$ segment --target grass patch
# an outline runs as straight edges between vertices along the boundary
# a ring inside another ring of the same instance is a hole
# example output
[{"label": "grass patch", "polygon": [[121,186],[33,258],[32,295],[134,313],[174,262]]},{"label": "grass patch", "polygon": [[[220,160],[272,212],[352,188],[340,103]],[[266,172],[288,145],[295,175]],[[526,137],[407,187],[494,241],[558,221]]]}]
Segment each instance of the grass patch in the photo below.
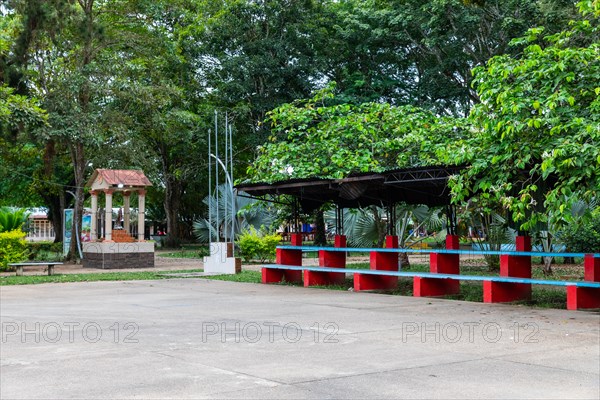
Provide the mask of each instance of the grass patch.
[{"label": "grass patch", "polygon": [[172,252],[164,253],[159,253],[155,254],[159,257],[174,258],[199,259],[202,259],[203,255],[202,252],[191,250],[177,250]]},{"label": "grass patch", "polygon": [[201,259],[204,257],[209,255],[207,250],[204,248],[200,249],[196,249],[182,248],[183,249],[166,252],[155,253],[159,257],[176,258],[197,259]]},{"label": "grass patch", "polygon": [[96,273],[76,274],[58,274],[50,276],[46,275],[4,276],[0,278],[0,286],[40,284],[45,283],[87,282],[100,281],[118,281],[141,280],[150,280],[169,279],[174,277],[165,276],[166,273],[179,273],[202,272],[202,269],[196,270],[166,271],[151,271],[129,272]]},{"label": "grass patch", "polygon": [[262,275],[260,271],[244,270],[241,273],[233,275],[222,275],[204,276],[200,278],[204,279],[217,280],[238,282],[253,283],[261,283],[261,277]]},{"label": "grass patch", "polygon": [[513,304],[519,304],[543,308],[566,309],[567,304],[566,293],[566,288],[556,288],[540,287],[532,286],[532,301],[518,301]]}]

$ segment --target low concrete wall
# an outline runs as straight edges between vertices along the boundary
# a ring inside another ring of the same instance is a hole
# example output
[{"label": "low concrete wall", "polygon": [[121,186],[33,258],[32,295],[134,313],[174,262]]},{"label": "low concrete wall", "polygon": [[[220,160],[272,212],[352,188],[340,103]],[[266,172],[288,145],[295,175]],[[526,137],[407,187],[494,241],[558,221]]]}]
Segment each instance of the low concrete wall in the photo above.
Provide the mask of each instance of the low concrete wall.
[{"label": "low concrete wall", "polygon": [[140,268],[154,268],[154,243],[150,242],[120,243],[106,242],[94,242],[90,243],[83,243],[83,268],[113,269]]}]

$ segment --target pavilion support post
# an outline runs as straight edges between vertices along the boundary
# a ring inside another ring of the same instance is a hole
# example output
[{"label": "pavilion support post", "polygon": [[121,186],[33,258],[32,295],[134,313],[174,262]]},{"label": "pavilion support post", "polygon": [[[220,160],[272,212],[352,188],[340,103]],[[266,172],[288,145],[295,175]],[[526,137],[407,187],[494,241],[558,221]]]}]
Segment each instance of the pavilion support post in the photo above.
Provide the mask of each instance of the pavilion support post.
[{"label": "pavilion support post", "polygon": [[[531,300],[531,284],[500,282],[484,281],[483,289],[484,289],[484,303],[510,302],[520,300]],[[500,276],[509,277],[526,278],[531,279],[531,256],[500,255]],[[517,236],[516,241],[516,251],[528,252],[532,251],[531,236]]]},{"label": "pavilion support post", "polygon": [[124,214],[123,212],[124,218],[124,228],[125,232],[130,233],[130,192],[123,192],[123,202]]},{"label": "pavilion support post", "polygon": [[104,242],[112,242],[112,198],[114,190],[109,189],[104,190],[105,196],[105,229]]},{"label": "pavilion support post", "polygon": [[340,207],[336,205],[336,234],[338,236],[344,235],[344,231],[343,216],[344,216],[343,212],[343,208]]},{"label": "pavilion support post", "polygon": [[97,224],[98,202],[98,192],[94,190],[90,191],[91,199],[91,225],[90,240],[93,242],[98,239],[97,234]]},{"label": "pavilion support post", "polygon": [[144,242],[145,226],[145,198],[146,190],[138,190],[138,242]]}]

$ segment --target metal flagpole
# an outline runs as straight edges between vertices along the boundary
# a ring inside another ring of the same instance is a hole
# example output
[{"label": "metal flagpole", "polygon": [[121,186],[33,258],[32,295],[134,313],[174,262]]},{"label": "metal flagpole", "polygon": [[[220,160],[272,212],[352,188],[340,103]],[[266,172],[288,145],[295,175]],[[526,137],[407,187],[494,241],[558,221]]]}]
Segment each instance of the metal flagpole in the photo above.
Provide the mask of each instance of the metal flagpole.
[{"label": "metal flagpole", "polygon": [[[229,206],[229,191],[227,190],[223,193],[225,194],[224,203],[224,222],[223,226],[224,230],[224,239],[227,244],[227,237],[228,233],[227,224],[229,221],[227,217]],[[228,113],[229,112],[225,111],[225,135],[224,133],[225,141],[225,145],[224,149],[225,153],[225,173],[227,173],[228,157],[229,154],[228,149],[228,133],[227,135],[228,127]]]},{"label": "metal flagpole", "polygon": [[[219,179],[218,166],[215,161],[215,168],[216,186],[215,190],[216,210],[216,230],[217,242],[221,241],[220,240],[220,231],[219,208]],[[218,113],[215,109],[215,156],[218,161]]]},{"label": "metal flagpole", "polygon": [[211,154],[211,138],[212,132],[210,128],[208,131],[208,213],[209,223],[208,227],[209,243],[209,252],[211,247],[212,241],[212,162],[210,154]]},{"label": "metal flagpole", "polygon": [[230,148],[229,146],[230,157],[229,155],[230,167],[231,191],[232,198],[231,199],[232,220],[231,233],[232,241],[233,243],[235,232],[236,217],[235,206],[235,198],[233,185],[234,181],[233,172],[233,154],[232,150],[233,146],[232,137],[232,127],[233,126],[229,125],[229,140]]}]

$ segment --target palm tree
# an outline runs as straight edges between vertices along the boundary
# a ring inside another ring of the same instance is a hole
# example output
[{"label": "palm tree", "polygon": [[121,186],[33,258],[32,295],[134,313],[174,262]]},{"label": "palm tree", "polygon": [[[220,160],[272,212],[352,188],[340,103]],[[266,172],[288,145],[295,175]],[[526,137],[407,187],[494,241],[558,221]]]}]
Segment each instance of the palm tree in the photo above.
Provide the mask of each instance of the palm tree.
[{"label": "palm tree", "polygon": [[[348,235],[348,245],[352,247],[383,247],[388,229],[388,223],[384,207],[371,206],[366,208],[354,209],[344,209],[343,218],[344,234]],[[424,205],[418,205],[398,204],[395,211],[398,216],[395,228],[399,243],[399,248],[408,248],[432,236],[428,235],[421,237],[412,236],[411,232],[417,232],[424,228],[429,232],[443,232],[443,220],[440,214],[442,210],[435,208],[430,208]],[[335,226],[335,211],[329,211],[324,214],[329,226]],[[410,267],[407,253],[400,253],[401,264],[406,268]]]},{"label": "palm tree", "polygon": [[[483,250],[500,251],[503,244],[515,242],[517,231],[509,227],[507,219],[498,211],[482,206],[477,198],[472,198],[460,209],[460,213],[459,225],[464,225],[474,228],[476,232],[480,232],[480,235],[468,235],[472,244],[481,246]],[[494,255],[484,254],[483,257],[490,271],[498,271],[500,267],[500,255]]]},{"label": "palm tree", "polygon": [[[201,243],[207,243],[211,241],[231,240],[231,236],[236,237],[244,230],[246,230],[251,226],[257,229],[264,227],[271,228],[276,219],[276,212],[274,207],[262,201],[240,196],[233,190],[233,208],[232,205],[232,192],[229,186],[224,184],[219,186],[219,198],[212,194],[204,198],[202,202],[208,206],[209,218],[203,218],[196,220],[193,224],[194,233]],[[232,214],[236,217],[231,218]]]},{"label": "palm tree", "polygon": [[7,207],[2,207],[0,210],[0,232],[16,230],[17,229],[21,229],[27,220],[30,214],[23,209],[14,209]]}]

